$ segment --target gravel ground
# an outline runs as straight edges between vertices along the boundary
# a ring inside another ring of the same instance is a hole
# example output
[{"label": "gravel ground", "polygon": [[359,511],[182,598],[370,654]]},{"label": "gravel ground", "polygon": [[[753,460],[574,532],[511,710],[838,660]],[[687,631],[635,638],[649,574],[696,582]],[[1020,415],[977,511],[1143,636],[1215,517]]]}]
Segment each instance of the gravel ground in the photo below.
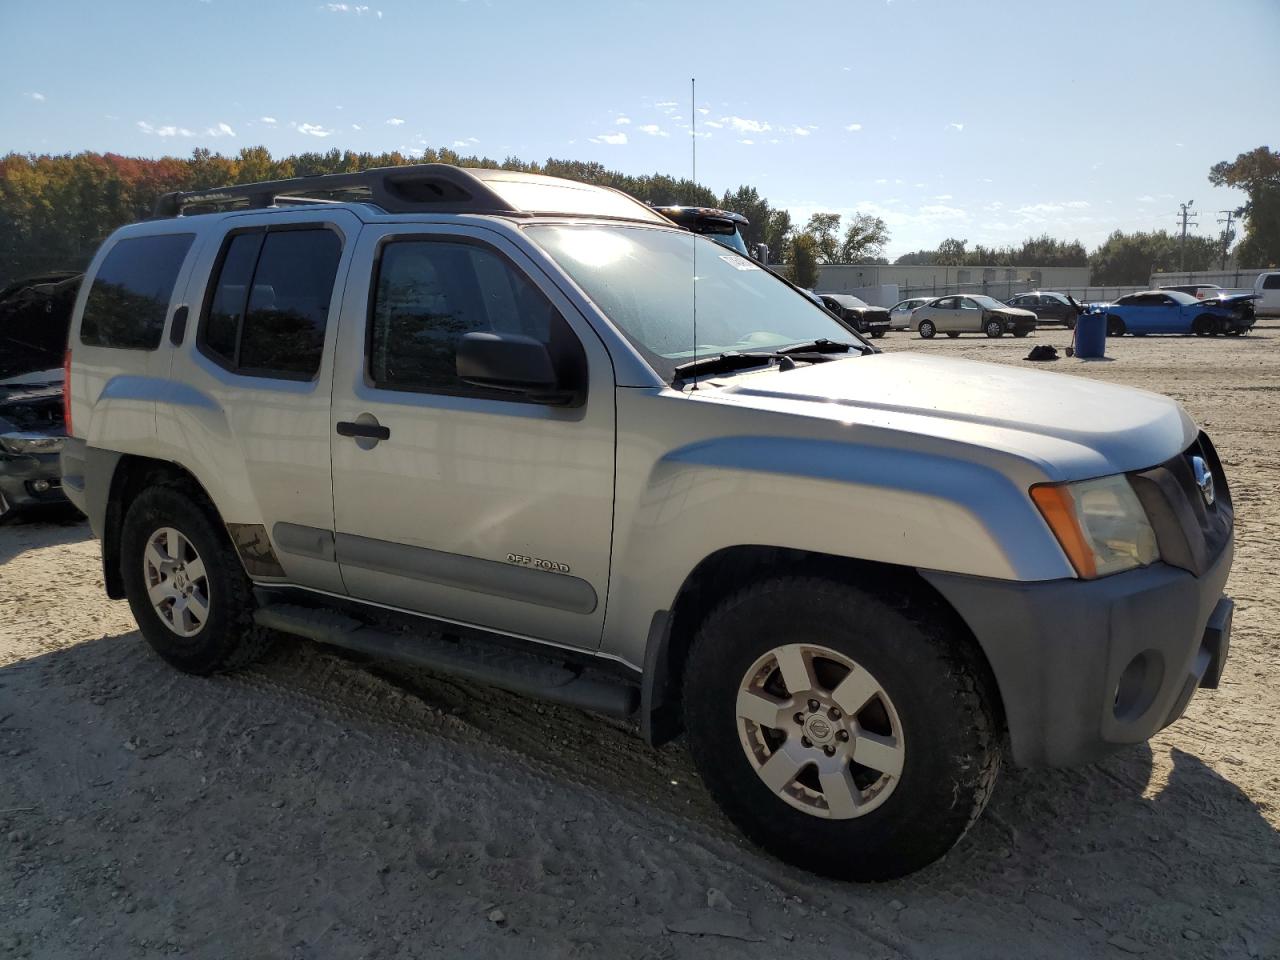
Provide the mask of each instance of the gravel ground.
[{"label": "gravel ground", "polygon": [[[1237,559],[1228,589],[1238,601],[1232,655],[1221,690],[1199,694],[1182,720],[1152,740],[1087,769],[1006,773],[984,818],[948,858],[910,879],[872,887],[829,883],[779,864],[744,844],[707,799],[682,744],[650,751],[627,726],[422,673],[362,662],[304,642],[282,642],[264,662],[238,675],[200,681],[169,670],[144,646],[125,604],[105,600],[97,548],[84,524],[21,523],[0,528],[0,956],[53,958],[182,956],[335,958],[445,956],[774,957],[794,951],[807,957],[1280,957],[1280,694],[1277,690],[1280,530],[1280,326],[1240,339],[1127,338],[1107,345],[1112,361],[1059,360],[1047,369],[1153,389],[1177,397],[1208,428],[1227,466],[1238,510]],[[893,333],[881,345],[1018,364],[1033,343],[1067,344],[1069,334],[1043,329],[1033,340],[921,340]]]}]

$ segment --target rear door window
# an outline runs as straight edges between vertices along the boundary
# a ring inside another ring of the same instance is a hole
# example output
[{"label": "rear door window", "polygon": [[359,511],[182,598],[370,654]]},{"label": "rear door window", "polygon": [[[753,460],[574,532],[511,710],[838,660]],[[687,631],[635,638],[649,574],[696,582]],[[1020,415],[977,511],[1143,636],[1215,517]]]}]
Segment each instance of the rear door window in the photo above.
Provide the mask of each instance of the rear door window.
[{"label": "rear door window", "polygon": [[1280,274],[1271,274],[1264,279],[1263,285],[1263,289],[1268,290],[1280,289]]},{"label": "rear door window", "polygon": [[155,350],[159,345],[177,277],[194,238],[194,234],[182,233],[127,238],[116,243],[106,256],[94,278],[85,306],[80,329],[80,341],[87,345],[122,349]]},{"label": "rear door window", "polygon": [[340,237],[331,229],[319,228],[256,230],[234,234],[226,241],[215,275],[201,328],[200,344],[203,351],[225,368],[247,375],[308,381],[318,374],[332,295],[342,248]]}]

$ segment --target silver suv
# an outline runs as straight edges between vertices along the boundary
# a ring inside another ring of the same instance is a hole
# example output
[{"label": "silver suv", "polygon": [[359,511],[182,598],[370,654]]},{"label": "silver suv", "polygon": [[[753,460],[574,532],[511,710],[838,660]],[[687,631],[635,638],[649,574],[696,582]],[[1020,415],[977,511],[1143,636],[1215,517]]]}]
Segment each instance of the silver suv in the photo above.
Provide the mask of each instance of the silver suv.
[{"label": "silver suv", "polygon": [[533,175],[426,165],[164,196],[154,219],[117,230],[96,254],[76,303],[70,338],[65,487],[101,539],[107,594],[128,600],[147,641],[177,668],[202,675],[247,664],[281,632],[462,675],[502,688],[635,720],[655,746],[684,733],[708,789],[747,835],[783,859],[832,876],[871,880],[901,876],[943,856],[982,812],[1006,750],[1016,764],[1080,764],[1149,737],[1181,715],[1197,687],[1216,687],[1226,657],[1232,604],[1222,593],[1232,559],[1233,504],[1214,446],[1173,400],[1097,382],[926,355],[882,354],[782,278],[615,191]]}]

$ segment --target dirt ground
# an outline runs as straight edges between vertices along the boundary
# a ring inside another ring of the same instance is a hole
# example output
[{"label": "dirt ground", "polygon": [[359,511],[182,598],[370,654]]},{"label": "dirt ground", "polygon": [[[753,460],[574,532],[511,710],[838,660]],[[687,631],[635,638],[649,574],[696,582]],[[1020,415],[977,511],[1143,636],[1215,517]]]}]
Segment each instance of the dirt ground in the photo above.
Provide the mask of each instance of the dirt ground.
[{"label": "dirt ground", "polygon": [[[1226,464],[1238,510],[1237,558],[1228,588],[1238,603],[1231,657],[1221,689],[1198,694],[1185,718],[1153,739],[1088,769],[1006,772],[983,819],[945,860],[908,880],[873,887],[830,883],[781,865],[746,845],[708,801],[681,743],[652,751],[627,726],[429,675],[361,662],[304,642],[284,642],[260,665],[236,675],[201,681],[168,669],[144,646],[125,604],[104,599],[97,547],[84,524],[23,523],[0,528],[0,956],[52,958],[176,956],[218,958],[563,957],[977,957],[1280,957],[1280,580],[1280,324],[1241,339],[1128,338],[1107,343],[1111,361],[1058,360],[1046,369],[1153,389],[1176,397],[1208,428]],[[922,340],[892,333],[881,345],[1018,364],[1033,343],[1067,344],[1069,334],[1044,329],[1032,340]]]}]

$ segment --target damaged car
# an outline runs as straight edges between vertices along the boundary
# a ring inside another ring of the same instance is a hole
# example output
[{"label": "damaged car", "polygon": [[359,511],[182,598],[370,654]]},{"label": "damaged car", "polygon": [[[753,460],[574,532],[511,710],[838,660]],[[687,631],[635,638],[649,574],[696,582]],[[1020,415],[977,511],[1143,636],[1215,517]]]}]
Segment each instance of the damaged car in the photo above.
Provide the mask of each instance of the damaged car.
[{"label": "damaged car", "polygon": [[71,509],[62,488],[59,459],[65,436],[63,357],[69,320],[81,279],[80,273],[49,274],[13,284],[0,291],[0,521],[30,508],[57,507]]}]

